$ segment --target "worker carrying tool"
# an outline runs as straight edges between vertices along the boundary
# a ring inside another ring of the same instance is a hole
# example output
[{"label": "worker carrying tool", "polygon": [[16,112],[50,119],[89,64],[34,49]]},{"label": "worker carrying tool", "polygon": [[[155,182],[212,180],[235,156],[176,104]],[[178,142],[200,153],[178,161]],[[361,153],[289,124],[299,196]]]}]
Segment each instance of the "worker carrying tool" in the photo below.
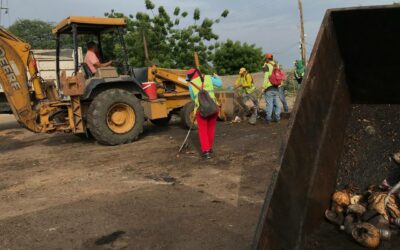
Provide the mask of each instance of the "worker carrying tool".
[{"label": "worker carrying tool", "polygon": [[258,113],[259,109],[259,105],[258,96],[259,94],[254,83],[252,76],[247,72],[246,68],[242,67],[239,72],[239,76],[235,84],[234,88],[235,90],[236,100],[241,108],[241,112],[239,112],[239,116],[242,118],[251,112],[246,104],[249,100],[253,103],[252,111],[253,111],[249,120],[249,124],[255,125],[256,123]]},{"label": "worker carrying tool", "polygon": [[219,111],[214,91],[214,87],[222,87],[222,82],[220,78],[216,76],[204,75],[197,69],[192,68],[187,71],[187,77],[186,79],[189,83],[189,92],[195,104],[195,112],[198,128],[199,137],[201,146],[202,157],[206,159],[211,159],[213,154],[213,150],[215,131],[216,123]]}]

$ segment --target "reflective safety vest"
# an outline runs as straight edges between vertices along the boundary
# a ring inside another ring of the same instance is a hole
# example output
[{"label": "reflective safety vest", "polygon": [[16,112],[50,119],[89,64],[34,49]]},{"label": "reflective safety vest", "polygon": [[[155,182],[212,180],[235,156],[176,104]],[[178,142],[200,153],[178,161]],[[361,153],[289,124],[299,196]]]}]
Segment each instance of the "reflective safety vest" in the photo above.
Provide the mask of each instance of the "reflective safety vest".
[{"label": "reflective safety vest", "polygon": [[243,90],[248,94],[250,94],[254,92],[256,88],[253,82],[253,80],[250,74],[246,73],[246,75],[242,77],[243,76],[239,76],[238,82],[237,80],[238,85],[242,85]]},{"label": "reflective safety vest", "polygon": [[[211,77],[212,76],[206,75],[204,77],[204,90],[205,90],[209,93],[210,97],[214,100],[215,103],[217,103],[214,91],[214,88]],[[198,77],[190,81],[194,84],[199,88],[192,86],[192,90],[195,98],[194,100],[195,104],[195,108],[196,110],[199,106],[199,102],[198,97],[199,89],[202,89],[202,82],[200,77]]]},{"label": "reflective safety vest", "polygon": [[275,63],[276,62],[272,61],[266,64],[266,65],[268,69],[265,73],[264,75],[263,88],[264,89],[266,89],[272,86],[273,86],[270,81],[269,79],[272,74],[275,64]]}]

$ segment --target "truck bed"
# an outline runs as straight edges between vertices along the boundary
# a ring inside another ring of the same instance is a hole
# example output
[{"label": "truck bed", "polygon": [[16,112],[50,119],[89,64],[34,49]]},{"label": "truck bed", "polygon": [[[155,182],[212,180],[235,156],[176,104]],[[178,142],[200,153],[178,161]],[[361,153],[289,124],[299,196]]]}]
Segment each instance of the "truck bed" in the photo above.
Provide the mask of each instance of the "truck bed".
[{"label": "truck bed", "polygon": [[[297,99],[287,135],[283,145],[280,167],[275,173],[265,201],[254,243],[256,249],[358,249],[352,239],[324,221],[324,212],[330,205],[332,193],[338,188],[351,183],[362,189],[371,184],[379,184],[386,177],[392,184],[400,180],[400,167],[393,165],[389,158],[391,153],[400,150],[399,136],[397,132],[400,124],[400,86],[398,78],[400,51],[400,5],[388,5],[384,6],[360,7],[328,10],[321,26],[306,72],[301,91]],[[373,135],[366,133],[366,126],[375,127]],[[399,246],[400,241],[396,239],[388,244]],[[382,245],[382,249],[389,249],[391,245]]]}]

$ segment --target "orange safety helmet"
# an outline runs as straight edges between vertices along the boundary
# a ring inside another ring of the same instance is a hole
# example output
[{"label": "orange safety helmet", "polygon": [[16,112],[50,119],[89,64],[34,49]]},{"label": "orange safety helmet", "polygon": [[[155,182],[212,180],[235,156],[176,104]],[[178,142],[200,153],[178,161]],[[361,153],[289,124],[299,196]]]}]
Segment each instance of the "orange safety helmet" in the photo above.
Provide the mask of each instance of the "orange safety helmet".
[{"label": "orange safety helmet", "polygon": [[266,55],[265,53],[265,59],[272,60],[273,60],[273,55],[271,53],[267,53]]}]

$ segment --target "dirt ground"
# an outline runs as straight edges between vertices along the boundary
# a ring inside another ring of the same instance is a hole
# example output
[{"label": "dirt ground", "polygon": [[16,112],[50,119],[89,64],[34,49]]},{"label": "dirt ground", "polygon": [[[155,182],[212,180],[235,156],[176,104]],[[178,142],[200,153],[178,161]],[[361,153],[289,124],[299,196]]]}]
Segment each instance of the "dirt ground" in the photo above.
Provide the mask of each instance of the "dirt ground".
[{"label": "dirt ground", "polygon": [[259,214],[272,172],[277,164],[282,135],[286,132],[287,119],[278,124],[265,125],[261,120],[255,127],[244,123],[235,124],[219,122],[217,128],[215,158],[209,161],[204,161],[199,158],[197,134],[192,134],[190,150],[177,158],[177,151],[187,132],[175,121],[167,128],[158,128],[148,124],[140,140],[132,144],[112,147],[102,146],[91,140],[83,140],[73,135],[61,134],[49,135],[32,133],[20,127],[10,115],[0,115],[0,249],[211,249],[250,249]]}]

